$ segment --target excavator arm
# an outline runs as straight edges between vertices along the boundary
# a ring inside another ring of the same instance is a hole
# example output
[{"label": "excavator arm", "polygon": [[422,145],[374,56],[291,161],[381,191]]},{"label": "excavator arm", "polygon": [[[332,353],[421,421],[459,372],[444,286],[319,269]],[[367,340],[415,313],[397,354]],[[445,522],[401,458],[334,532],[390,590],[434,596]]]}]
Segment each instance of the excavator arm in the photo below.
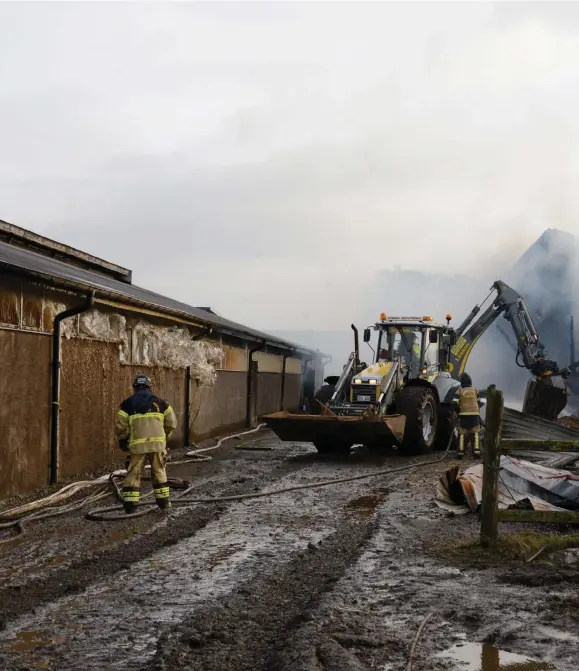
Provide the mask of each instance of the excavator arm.
[{"label": "excavator arm", "polygon": [[491,286],[496,293],[496,297],[490,306],[473,322],[482,309],[477,305],[455,332],[455,341],[450,349],[449,358],[449,372],[457,379],[461,376],[465,369],[468,358],[475,344],[488,328],[502,315],[510,324],[517,342],[516,364],[527,369],[537,378],[527,386],[523,410],[527,413],[554,420],[567,404],[566,388],[563,378],[569,374],[568,369],[561,370],[555,361],[547,359],[539,335],[523,299],[517,292],[502,281],[498,280]]}]

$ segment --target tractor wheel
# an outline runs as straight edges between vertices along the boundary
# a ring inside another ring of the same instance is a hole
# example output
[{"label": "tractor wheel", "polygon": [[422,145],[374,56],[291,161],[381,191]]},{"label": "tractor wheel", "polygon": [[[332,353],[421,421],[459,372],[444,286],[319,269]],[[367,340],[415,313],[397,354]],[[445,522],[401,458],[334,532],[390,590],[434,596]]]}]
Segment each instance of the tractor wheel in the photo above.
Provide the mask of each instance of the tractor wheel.
[{"label": "tractor wheel", "polygon": [[325,385],[316,392],[310,411],[310,414],[318,415],[322,413],[322,407],[320,403],[325,405],[329,402],[335,390],[335,385]]},{"label": "tractor wheel", "polygon": [[325,455],[326,454],[333,454],[341,456],[347,456],[350,454],[351,444],[335,438],[321,438],[313,442],[319,454]]},{"label": "tractor wheel", "polygon": [[440,405],[438,409],[438,426],[436,434],[436,439],[434,447],[435,450],[445,451],[450,443],[450,450],[455,450],[457,447],[457,439],[456,422],[457,418],[456,411],[451,405]]},{"label": "tractor wheel", "polygon": [[401,452],[406,455],[423,454],[432,450],[435,442],[437,423],[437,403],[433,392],[430,388],[419,386],[410,386],[402,389],[396,401],[396,412],[406,416],[406,422]]}]

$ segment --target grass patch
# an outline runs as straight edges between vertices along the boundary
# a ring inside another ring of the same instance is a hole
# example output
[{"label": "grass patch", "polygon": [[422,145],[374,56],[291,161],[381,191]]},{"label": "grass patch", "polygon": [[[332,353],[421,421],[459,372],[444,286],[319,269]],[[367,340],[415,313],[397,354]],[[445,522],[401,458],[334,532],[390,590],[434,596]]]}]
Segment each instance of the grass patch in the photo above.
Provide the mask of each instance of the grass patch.
[{"label": "grass patch", "polygon": [[539,560],[558,550],[562,550],[573,547],[579,547],[579,533],[566,534],[529,531],[511,533],[505,532],[500,533],[498,541],[493,547],[486,549],[482,548],[478,538],[472,540],[448,550],[448,554],[452,557],[465,560],[506,561],[527,561],[543,548],[545,548],[538,557]]}]

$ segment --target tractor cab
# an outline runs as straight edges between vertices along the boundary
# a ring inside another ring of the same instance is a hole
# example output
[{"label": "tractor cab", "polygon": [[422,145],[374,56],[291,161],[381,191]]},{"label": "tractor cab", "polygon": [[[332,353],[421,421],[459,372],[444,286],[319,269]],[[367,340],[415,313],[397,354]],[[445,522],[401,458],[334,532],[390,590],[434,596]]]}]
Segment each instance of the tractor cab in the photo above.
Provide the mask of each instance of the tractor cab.
[{"label": "tractor cab", "polygon": [[[434,323],[430,316],[416,317],[389,317],[383,313],[380,317],[380,321],[374,325],[373,330],[378,332],[378,340],[376,350],[375,363],[357,377],[364,378],[367,374],[378,373],[385,373],[392,363],[398,361],[406,379],[422,378],[431,381],[442,371],[447,369],[449,338],[449,326]],[[370,343],[372,327],[364,330],[364,342]]]}]

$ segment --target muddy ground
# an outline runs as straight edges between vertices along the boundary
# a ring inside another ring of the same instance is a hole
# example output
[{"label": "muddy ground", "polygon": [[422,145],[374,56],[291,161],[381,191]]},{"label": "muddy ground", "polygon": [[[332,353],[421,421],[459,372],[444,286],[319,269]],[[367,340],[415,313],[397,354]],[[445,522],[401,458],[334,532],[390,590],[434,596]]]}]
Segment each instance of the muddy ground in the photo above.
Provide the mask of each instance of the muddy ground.
[{"label": "muddy ground", "polygon": [[[449,559],[449,551],[478,533],[476,516],[452,518],[435,506],[432,493],[437,479],[453,460],[412,470],[318,489],[305,489],[276,496],[218,505],[197,505],[175,508],[168,518],[157,511],[141,519],[107,523],[88,522],[78,513],[29,526],[24,535],[0,547],[0,669],[98,670],[169,671],[185,670],[278,671],[401,671],[407,668],[410,646],[423,620],[430,615],[416,648],[413,671],[496,671],[500,669],[576,671],[579,666],[579,573],[540,565]],[[246,446],[273,450],[236,450],[231,442],[213,453],[212,462],[173,467],[171,475],[192,480],[199,495],[212,496],[254,492],[363,473],[410,463],[409,459],[355,452],[348,461],[319,456],[310,445],[281,443],[266,432]],[[415,458],[417,464],[433,457]]]}]

